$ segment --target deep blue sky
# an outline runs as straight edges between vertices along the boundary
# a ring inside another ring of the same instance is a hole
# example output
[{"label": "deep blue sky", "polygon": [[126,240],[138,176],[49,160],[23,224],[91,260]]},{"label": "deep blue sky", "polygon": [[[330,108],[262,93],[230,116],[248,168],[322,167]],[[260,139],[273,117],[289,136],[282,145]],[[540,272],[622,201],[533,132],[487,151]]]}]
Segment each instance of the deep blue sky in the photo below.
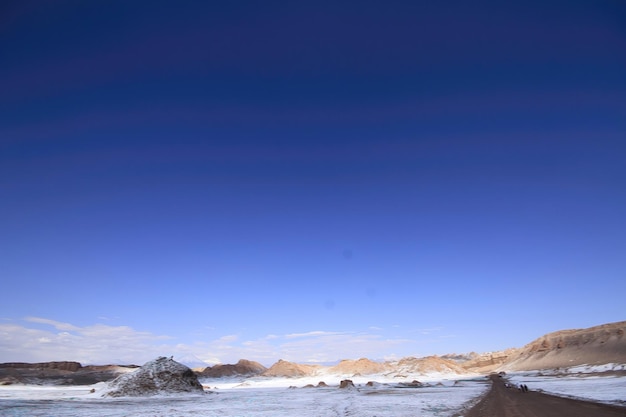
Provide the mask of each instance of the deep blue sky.
[{"label": "deep blue sky", "polygon": [[21,360],[144,361],[157,354],[194,355],[204,360],[229,362],[245,356],[268,364],[279,358],[301,361],[367,356],[373,358],[496,349],[522,345],[546,332],[625,319],[626,257],[626,3],[621,1],[466,2],[318,2],[14,1],[0,5],[0,277],[2,284],[0,361]]}]

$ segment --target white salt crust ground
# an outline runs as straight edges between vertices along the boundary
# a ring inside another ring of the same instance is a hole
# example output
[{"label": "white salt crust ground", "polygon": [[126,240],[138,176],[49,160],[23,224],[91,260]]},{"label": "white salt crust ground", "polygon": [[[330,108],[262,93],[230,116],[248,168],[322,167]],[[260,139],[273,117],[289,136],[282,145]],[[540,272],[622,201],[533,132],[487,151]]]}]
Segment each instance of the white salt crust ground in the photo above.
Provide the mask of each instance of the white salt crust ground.
[{"label": "white salt crust ground", "polygon": [[[88,391],[93,387],[40,387],[12,386],[0,388],[0,416],[32,416],[51,417],[82,416],[86,417],[157,416],[224,416],[228,417],[281,416],[376,416],[380,417],[403,416],[416,416],[429,417],[450,416],[470,401],[479,397],[489,386],[484,379],[462,381],[453,386],[453,381],[445,381],[446,385],[418,388],[399,388],[384,384],[378,384],[374,387],[358,386],[353,389],[339,389],[336,385],[325,388],[279,388],[265,387],[216,389],[205,395],[185,395],[114,399],[100,397]],[[104,387],[97,383],[96,389]]]}]

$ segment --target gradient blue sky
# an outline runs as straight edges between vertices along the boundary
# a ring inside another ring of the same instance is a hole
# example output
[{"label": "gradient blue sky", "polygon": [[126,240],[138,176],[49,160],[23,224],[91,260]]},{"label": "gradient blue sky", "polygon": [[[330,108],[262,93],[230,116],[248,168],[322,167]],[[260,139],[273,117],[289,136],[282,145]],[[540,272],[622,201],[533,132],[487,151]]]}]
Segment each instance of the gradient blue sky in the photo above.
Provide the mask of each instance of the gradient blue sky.
[{"label": "gradient blue sky", "polygon": [[86,363],[141,362],[158,355],[193,356],[209,362],[232,362],[244,357],[269,365],[276,360],[325,361],[366,356],[374,359],[500,349],[522,345],[547,332],[626,319],[626,29],[626,3],[619,1],[430,2],[364,1],[347,2],[14,1],[0,5],[0,361],[79,360]]}]

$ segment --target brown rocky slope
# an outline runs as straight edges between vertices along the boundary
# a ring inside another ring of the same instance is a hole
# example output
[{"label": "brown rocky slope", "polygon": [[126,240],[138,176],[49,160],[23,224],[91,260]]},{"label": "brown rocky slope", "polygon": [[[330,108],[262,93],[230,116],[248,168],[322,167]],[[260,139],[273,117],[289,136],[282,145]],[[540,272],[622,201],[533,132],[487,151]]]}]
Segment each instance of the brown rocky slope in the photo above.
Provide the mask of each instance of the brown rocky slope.
[{"label": "brown rocky slope", "polygon": [[583,329],[563,330],[547,334],[537,339],[520,349],[505,362],[500,368],[504,370],[535,370],[562,367],[568,367],[586,364],[593,365],[612,363],[626,363],[626,320]]},{"label": "brown rocky slope", "polygon": [[348,375],[362,375],[382,373],[388,370],[387,364],[383,363],[375,362],[366,358],[362,358],[357,360],[343,360],[338,364],[328,369],[329,372],[333,374]]}]

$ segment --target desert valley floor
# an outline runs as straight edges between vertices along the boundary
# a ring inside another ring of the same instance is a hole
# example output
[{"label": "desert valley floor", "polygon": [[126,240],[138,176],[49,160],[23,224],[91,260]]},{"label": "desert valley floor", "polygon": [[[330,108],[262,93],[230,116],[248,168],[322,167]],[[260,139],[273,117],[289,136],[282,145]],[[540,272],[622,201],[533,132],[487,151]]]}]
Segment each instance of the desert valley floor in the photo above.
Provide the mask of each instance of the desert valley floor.
[{"label": "desert valley floor", "polygon": [[[118,417],[125,416],[268,416],[418,416],[424,417],[469,415],[469,410],[490,390],[491,384],[488,377],[479,376],[471,378],[425,380],[423,387],[413,387],[390,381],[367,385],[364,379],[355,379],[355,388],[339,389],[337,381],[330,381],[327,387],[305,387],[313,382],[312,378],[256,378],[244,381],[204,380],[206,394],[161,395],[145,398],[102,398],[99,392],[105,384],[101,383],[91,386],[31,386],[17,385],[0,387],[0,416],[39,416],[43,417],[98,416]],[[584,373],[577,369],[556,375],[544,375],[539,372],[518,372],[506,375],[507,381],[515,385],[526,384],[533,393],[538,391],[625,407],[626,377],[622,371],[597,374],[597,368],[587,367]],[[626,415],[626,408],[616,408],[612,415]],[[528,395],[512,387],[513,395],[520,396]]]}]

